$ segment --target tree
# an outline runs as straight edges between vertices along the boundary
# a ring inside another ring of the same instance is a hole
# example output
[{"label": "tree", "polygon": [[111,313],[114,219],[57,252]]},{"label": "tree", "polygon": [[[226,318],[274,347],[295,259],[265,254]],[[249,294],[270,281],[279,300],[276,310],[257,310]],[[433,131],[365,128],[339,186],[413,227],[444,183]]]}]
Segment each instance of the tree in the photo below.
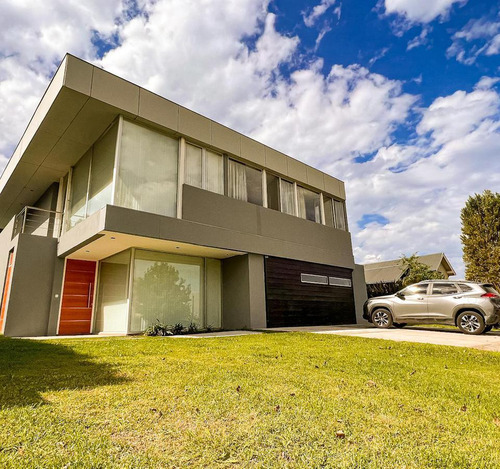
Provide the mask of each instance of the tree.
[{"label": "tree", "polygon": [[461,212],[462,232],[461,239],[463,246],[463,255],[466,279],[479,282],[493,283],[496,287],[500,289],[500,194],[487,190],[480,194],[470,196]]},{"label": "tree", "polygon": [[419,257],[415,253],[408,257],[403,255],[400,259],[400,262],[405,273],[402,282],[403,286],[407,286],[424,280],[443,279],[444,277],[443,273],[432,269],[427,265],[419,261]]}]

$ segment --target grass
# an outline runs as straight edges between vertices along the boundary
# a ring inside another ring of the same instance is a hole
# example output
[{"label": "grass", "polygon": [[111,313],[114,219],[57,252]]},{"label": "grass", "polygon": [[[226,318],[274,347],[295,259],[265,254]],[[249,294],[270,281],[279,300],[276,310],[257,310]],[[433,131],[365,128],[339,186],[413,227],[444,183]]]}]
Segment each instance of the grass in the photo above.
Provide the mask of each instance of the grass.
[{"label": "grass", "polygon": [[[280,333],[220,338],[109,338],[33,341],[0,338],[0,467],[195,467],[306,467],[417,468],[425,467],[484,468],[500,467],[500,354],[467,349],[305,333]],[[341,430],[345,438],[335,436]]]}]

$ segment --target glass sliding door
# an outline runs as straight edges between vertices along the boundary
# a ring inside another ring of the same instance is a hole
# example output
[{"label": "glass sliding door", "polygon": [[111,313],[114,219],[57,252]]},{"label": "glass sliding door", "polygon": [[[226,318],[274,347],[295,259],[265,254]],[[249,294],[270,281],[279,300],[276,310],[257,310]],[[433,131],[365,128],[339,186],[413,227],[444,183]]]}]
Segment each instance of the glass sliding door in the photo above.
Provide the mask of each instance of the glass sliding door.
[{"label": "glass sliding door", "polygon": [[129,280],[129,272],[131,253],[131,249],[110,257],[100,262],[99,273],[99,285],[97,297],[96,317],[94,327],[94,333],[128,333],[128,320],[129,298],[128,294]]},{"label": "glass sliding door", "polygon": [[216,153],[206,150],[205,153],[205,186],[206,190],[220,194],[224,195],[224,171],[223,158],[221,154]]},{"label": "glass sliding door", "polygon": [[115,204],[125,207],[172,217],[176,216],[177,182],[178,148],[178,140],[124,120],[121,144],[121,149],[117,181]]},{"label": "glass sliding door", "polygon": [[267,204],[268,208],[279,211],[280,209],[280,187],[279,178],[271,174],[267,173],[266,177],[267,181]]},{"label": "glass sliding door", "polygon": [[222,155],[196,146],[188,143],[186,145],[185,168],[185,184],[197,187],[220,194],[224,194],[224,178],[223,159]]},{"label": "glass sliding door", "polygon": [[133,271],[133,285],[130,327],[131,332],[140,332],[158,321],[164,324],[173,325],[181,322],[185,327],[192,323],[200,327],[204,326],[203,310],[204,306],[204,259],[150,251],[136,250]]},{"label": "glass sliding door", "polygon": [[187,184],[195,187],[202,188],[203,183],[202,180],[202,148],[190,144],[186,144],[185,169],[185,184]]}]

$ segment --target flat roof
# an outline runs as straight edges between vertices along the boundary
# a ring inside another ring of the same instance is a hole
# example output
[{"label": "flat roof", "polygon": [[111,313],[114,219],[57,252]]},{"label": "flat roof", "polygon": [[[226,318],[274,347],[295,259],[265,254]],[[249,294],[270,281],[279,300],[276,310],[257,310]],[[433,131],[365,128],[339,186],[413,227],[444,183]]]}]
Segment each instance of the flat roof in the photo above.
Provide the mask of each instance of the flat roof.
[{"label": "flat roof", "polygon": [[345,200],[345,187],[342,181],[229,128],[67,53],[52,79],[13,154],[0,177],[0,228],[4,227],[25,206],[34,204],[51,184],[59,181],[120,114],[127,118],[179,136],[184,136],[187,140],[221,151],[338,198]]}]

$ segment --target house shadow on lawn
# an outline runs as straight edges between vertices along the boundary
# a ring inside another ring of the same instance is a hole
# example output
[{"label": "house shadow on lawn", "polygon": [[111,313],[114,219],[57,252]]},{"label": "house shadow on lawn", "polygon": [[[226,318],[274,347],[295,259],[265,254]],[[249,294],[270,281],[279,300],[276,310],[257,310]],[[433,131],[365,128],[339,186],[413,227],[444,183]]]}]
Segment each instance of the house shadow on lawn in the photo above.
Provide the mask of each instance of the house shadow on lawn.
[{"label": "house shadow on lawn", "polygon": [[67,389],[82,389],[121,383],[127,379],[119,376],[113,365],[105,363],[98,363],[92,360],[90,356],[78,353],[68,347],[63,345],[31,340],[6,338],[0,337],[0,409],[14,407],[39,405],[47,403],[42,396],[43,392]]}]

